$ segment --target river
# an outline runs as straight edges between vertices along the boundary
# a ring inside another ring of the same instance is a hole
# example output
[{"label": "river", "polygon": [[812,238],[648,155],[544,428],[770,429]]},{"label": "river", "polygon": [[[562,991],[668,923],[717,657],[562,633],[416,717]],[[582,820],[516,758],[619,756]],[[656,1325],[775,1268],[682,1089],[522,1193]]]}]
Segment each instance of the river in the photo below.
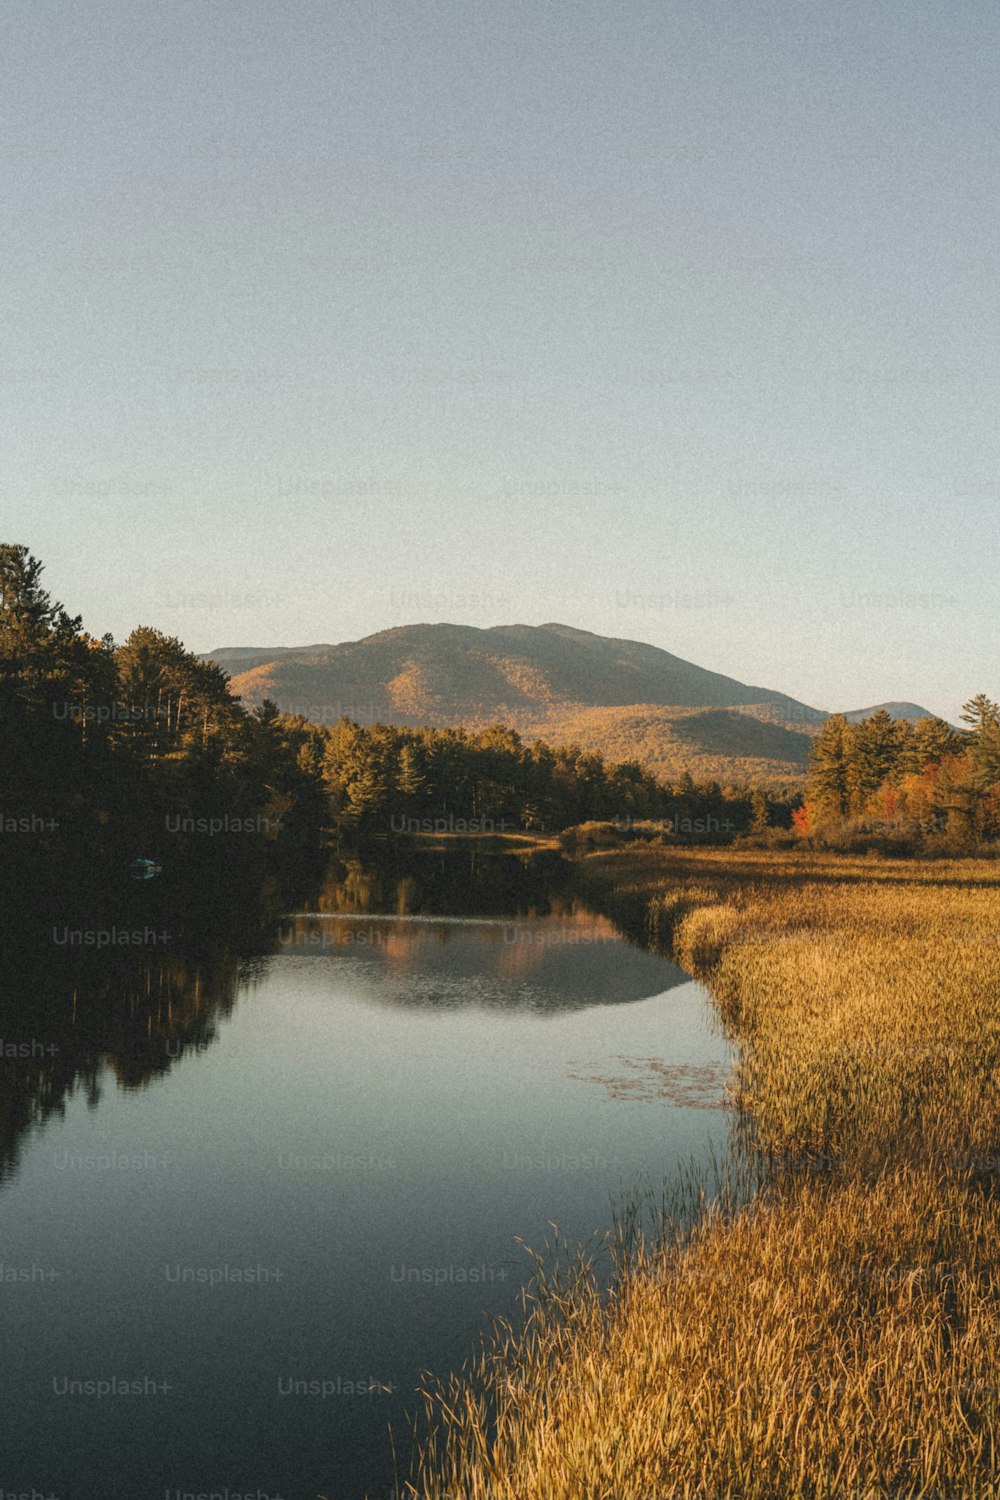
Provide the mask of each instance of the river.
[{"label": "river", "polygon": [[624,1196],[725,1151],[728,1118],[720,1103],[730,1055],[703,990],[674,965],[629,943],[573,894],[571,870],[558,858],[464,852],[413,854],[393,865],[339,859],[296,911],[273,910],[251,939],[228,945],[225,930],[180,945],[167,933],[126,954],[79,953],[69,927],[29,993],[3,995],[0,1222],[4,1491],[35,1491],[64,1500],[175,1500],[193,1494],[383,1500],[392,1493],[391,1421],[402,1450],[422,1371],[446,1372],[467,1358],[489,1315],[512,1313],[531,1262],[517,1238],[540,1249],[554,1224],[573,1243],[607,1231]]}]

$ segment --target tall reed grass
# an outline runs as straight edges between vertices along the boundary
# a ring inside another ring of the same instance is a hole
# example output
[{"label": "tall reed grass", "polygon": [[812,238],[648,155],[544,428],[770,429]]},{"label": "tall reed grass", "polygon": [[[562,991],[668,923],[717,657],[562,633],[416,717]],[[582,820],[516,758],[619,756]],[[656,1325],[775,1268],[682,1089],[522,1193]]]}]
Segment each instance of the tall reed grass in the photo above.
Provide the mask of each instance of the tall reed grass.
[{"label": "tall reed grass", "polygon": [[401,1494],[423,1500],[709,1500],[957,1500],[1000,1497],[1000,1200],[995,1193],[1000,1145],[1000,871],[987,862],[904,862],[767,852],[642,852],[588,856],[583,873],[592,897],[636,923],[639,897],[648,937],[706,980],[738,1050],[735,1102],[760,1180],[757,1193],[703,1200],[700,1213],[664,1214],[658,1235],[625,1235],[610,1289],[588,1260],[550,1278],[542,1260],[522,1328],[501,1327],[463,1375],[426,1390],[414,1469]]}]

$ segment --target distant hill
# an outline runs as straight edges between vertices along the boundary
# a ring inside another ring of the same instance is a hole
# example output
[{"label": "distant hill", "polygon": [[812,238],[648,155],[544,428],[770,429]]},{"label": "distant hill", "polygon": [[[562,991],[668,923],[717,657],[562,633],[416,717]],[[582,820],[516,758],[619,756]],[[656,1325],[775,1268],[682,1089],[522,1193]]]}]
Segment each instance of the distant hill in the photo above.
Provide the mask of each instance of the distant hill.
[{"label": "distant hill", "polygon": [[649,644],[597,635],[563,625],[476,627],[437,624],[399,627],[352,642],[293,648],[222,648],[207,654],[235,678],[234,689],[258,702],[269,682],[288,701],[304,694],[311,705],[325,705],[335,718],[337,705],[353,702],[367,710],[374,704],[397,718],[401,711],[426,723],[466,722],[472,717],[533,714],[568,705],[615,706],[650,703],[692,707],[763,707],[777,720],[818,724],[826,715],[773,690],[752,686],[695,665]]},{"label": "distant hill", "polygon": [[579,743],[585,750],[600,751],[613,761],[636,760],[664,779],[675,780],[687,771],[698,781],[717,780],[724,784],[746,782],[761,786],[799,782],[805,775],[813,734],[776,723],[738,708],[699,708],[638,704],[625,707],[599,707],[560,711],[523,728],[528,737]]},{"label": "distant hill", "polygon": [[334,648],[328,644],[297,648],[279,647],[231,647],[208,653],[203,653],[204,658],[214,661],[232,676],[262,662],[270,662],[282,656],[328,651]]},{"label": "distant hill", "polygon": [[354,642],[305,646],[220,648],[206,654],[232,676],[232,690],[253,706],[269,696],[284,710],[330,724],[345,715],[358,721],[477,727],[503,720],[527,736],[574,741],[616,759],[638,759],[665,777],[688,771],[698,779],[794,781],[803,775],[812,732],[826,714],[777,691],[748,684],[701,667],[645,643],[604,637],[555,622],[540,626],[512,625],[486,629],[446,624],[423,624],[390,629]]},{"label": "distant hill", "polygon": [[[751,685],[695,665],[650,644],[598,635],[556,622],[539,626],[513,625],[483,629],[452,624],[419,624],[391,629],[351,642],[294,647],[222,647],[205,655],[230,673],[232,690],[253,706],[270,697],[282,710],[330,724],[345,715],[359,722],[478,727],[502,720],[528,737],[577,742],[616,760],[636,759],[666,778],[688,771],[697,779],[775,783],[802,779],[813,734],[828,715],[775,690]],[[920,717],[926,713],[914,705],[889,705]]]},{"label": "distant hill", "polygon": [[885,710],[893,719],[903,719],[914,724],[923,719],[934,717],[929,711],[918,705],[907,702],[890,701],[875,705],[869,708],[847,711],[842,716],[850,723],[855,723],[870,717],[880,710]]}]

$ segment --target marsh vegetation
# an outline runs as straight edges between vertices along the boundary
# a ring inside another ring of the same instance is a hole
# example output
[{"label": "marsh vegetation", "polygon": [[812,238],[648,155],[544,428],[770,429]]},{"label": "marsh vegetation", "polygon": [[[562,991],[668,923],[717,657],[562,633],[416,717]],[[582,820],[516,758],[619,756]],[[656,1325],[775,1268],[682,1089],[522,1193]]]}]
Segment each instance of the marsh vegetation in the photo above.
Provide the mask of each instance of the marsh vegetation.
[{"label": "marsh vegetation", "polygon": [[997,1447],[1000,1412],[1000,1208],[994,1190],[1000,1143],[1000,871],[987,861],[918,862],[757,851],[671,851],[638,847],[586,856],[581,875],[628,927],[645,922],[647,936],[707,982],[739,1052],[732,1097],[756,1192],[688,1215],[662,1216],[657,1235],[633,1238],[609,1292],[584,1262],[568,1277],[541,1269],[523,1333],[502,1327],[462,1378],[427,1390],[418,1463],[404,1494],[425,1497],[641,1500],[729,1496],[747,1500],[989,1496],[1000,1494]]}]

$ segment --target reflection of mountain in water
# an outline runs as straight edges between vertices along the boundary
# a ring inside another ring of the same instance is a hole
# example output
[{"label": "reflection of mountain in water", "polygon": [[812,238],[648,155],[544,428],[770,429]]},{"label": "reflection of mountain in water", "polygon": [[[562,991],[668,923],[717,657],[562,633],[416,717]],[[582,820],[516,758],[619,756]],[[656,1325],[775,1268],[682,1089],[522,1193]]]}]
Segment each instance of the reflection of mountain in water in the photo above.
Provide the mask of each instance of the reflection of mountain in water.
[{"label": "reflection of mountain in water", "polygon": [[624,943],[610,921],[571,905],[558,916],[474,919],[305,914],[286,920],[278,932],[283,954],[332,961],[353,990],[379,1004],[450,1009],[478,1006],[494,1010],[565,1012],[598,1005],[627,1003],[651,997],[690,980],[688,975],[666,960]]},{"label": "reflection of mountain in water", "polygon": [[[325,873],[302,875],[298,888],[240,884],[223,864],[214,873],[168,872],[154,882],[136,884],[125,871],[120,889],[95,889],[67,878],[65,891],[29,892],[8,868],[0,885],[3,928],[0,950],[0,1183],[16,1173],[24,1139],[81,1094],[94,1109],[108,1085],[128,1090],[146,1087],[214,1042],[240,991],[265,971],[269,954],[318,953],[351,965],[359,991],[400,1006],[482,1006],[554,1011],[639,999],[684,981],[680,970],[618,941],[606,920],[588,915],[569,893],[570,870],[558,856],[511,857],[467,846],[453,852],[398,850],[377,862],[335,859]],[[167,941],[101,948],[53,941],[53,930],[148,929],[170,934]],[[281,912],[295,906],[325,915],[278,920]]]}]

